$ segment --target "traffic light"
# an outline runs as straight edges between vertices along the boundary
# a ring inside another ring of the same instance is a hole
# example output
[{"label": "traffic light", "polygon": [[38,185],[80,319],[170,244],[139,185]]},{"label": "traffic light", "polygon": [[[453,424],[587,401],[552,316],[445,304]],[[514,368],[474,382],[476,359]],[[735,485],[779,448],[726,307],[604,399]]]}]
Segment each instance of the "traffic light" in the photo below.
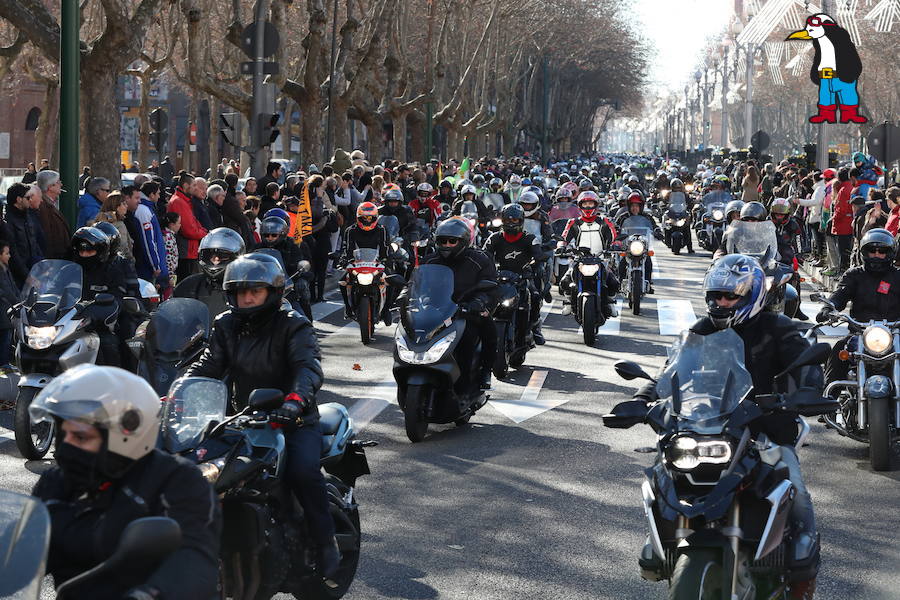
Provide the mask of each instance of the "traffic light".
[{"label": "traffic light", "polygon": [[168,121],[168,116],[165,110],[158,108],[149,113],[150,132],[150,136],[157,152],[161,156],[164,152],[165,133],[167,133]]},{"label": "traffic light", "polygon": [[266,147],[272,144],[280,136],[280,130],[274,128],[280,119],[280,115],[276,113],[261,113],[257,116],[258,122],[258,130],[257,147]]},{"label": "traffic light", "polygon": [[230,113],[220,113],[220,135],[226,144],[237,147],[239,145],[238,132],[238,128],[240,121],[240,113],[234,112]]},{"label": "traffic light", "polygon": [[806,155],[807,169],[815,169],[817,162],[817,144],[807,144],[803,147]]}]

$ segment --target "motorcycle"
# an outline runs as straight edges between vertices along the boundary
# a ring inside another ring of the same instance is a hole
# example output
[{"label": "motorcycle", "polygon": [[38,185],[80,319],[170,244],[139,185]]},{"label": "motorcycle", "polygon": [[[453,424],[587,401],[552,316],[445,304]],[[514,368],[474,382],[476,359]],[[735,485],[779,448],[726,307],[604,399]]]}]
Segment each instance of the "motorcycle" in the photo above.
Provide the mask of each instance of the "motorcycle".
[{"label": "motorcycle", "polygon": [[708,205],[703,215],[699,224],[698,235],[698,240],[703,248],[714,253],[721,244],[725,229],[725,204],[718,202],[713,202]]},{"label": "motorcycle", "polygon": [[268,413],[284,404],[283,392],[276,389],[256,389],[249,395],[247,408],[226,419],[228,392],[224,383],[215,379],[192,377],[180,380],[172,389],[162,408],[161,441],[166,450],[193,460],[221,499],[224,519],[220,558],[223,567],[223,597],[265,599],[283,591],[306,599],[321,600],[342,598],[352,583],[360,557],[360,517],[355,495],[356,478],[370,473],[364,448],[376,444],[357,440],[348,412],[342,404],[328,403],[319,406],[322,446],[321,463],[324,470],[330,511],[342,557],[338,571],[328,580],[317,573],[315,545],[310,536],[302,508],[294,494],[283,482],[286,458],[284,433],[280,426],[269,421]]},{"label": "motorcycle", "polygon": [[674,255],[679,255],[687,237],[691,235],[690,225],[688,224],[689,218],[687,211],[681,211],[669,207],[666,213],[663,223],[665,242],[671,249]]},{"label": "motorcycle", "polygon": [[[641,378],[655,383],[659,401],[649,405],[640,399],[619,403],[603,419],[606,427],[625,429],[645,422],[657,433],[657,456],[642,485],[643,506],[651,533],[639,560],[642,578],[652,581],[669,580],[669,598],[706,600],[760,598],[786,600],[791,592],[791,572],[812,568],[810,564],[788,564],[794,525],[789,519],[795,491],[786,465],[782,460],[782,448],[762,433],[753,433],[755,422],[769,412],[791,411],[810,417],[830,411],[836,404],[825,397],[813,403],[779,395],[754,396],[751,376],[744,366],[744,345],[735,331],[728,329],[704,336],[685,331],[673,347],[669,362],[657,381],[632,362],[616,363],[616,372],[626,380]],[[798,367],[820,363],[828,355],[828,344],[818,344],[801,353],[785,371],[776,376],[776,389],[784,387],[784,376]],[[799,418],[796,448],[800,447],[810,427]]]},{"label": "motorcycle", "polygon": [[620,258],[627,261],[622,287],[628,300],[628,304],[635,316],[640,314],[641,300],[648,290],[646,276],[647,256],[653,256],[654,251],[649,248],[650,240],[653,236],[653,223],[647,218],[641,215],[633,215],[625,219],[621,228],[620,237],[624,240]]},{"label": "motorcycle", "polygon": [[395,335],[393,374],[397,385],[398,403],[404,413],[405,428],[408,438],[415,443],[424,440],[429,423],[453,423],[462,427],[487,401],[487,397],[480,388],[480,342],[471,356],[459,356],[457,350],[466,328],[474,326],[464,318],[465,312],[457,304],[472,294],[496,288],[496,282],[483,281],[456,300],[452,299],[454,276],[453,272],[447,265],[425,264],[414,271],[408,290],[408,301],[401,308],[401,319]]},{"label": "motorcycle", "polygon": [[348,287],[348,296],[355,317],[359,325],[362,343],[369,344],[374,336],[375,325],[386,306],[388,285],[401,286],[404,282],[403,277],[397,274],[385,275],[385,266],[379,260],[378,250],[373,248],[359,248],[354,251],[354,258],[346,267],[347,276],[340,284]]},{"label": "motorcycle", "polygon": [[602,305],[602,294],[607,266],[603,259],[603,251],[596,255],[588,248],[580,247],[576,249],[561,249],[556,252],[559,256],[569,258],[572,262],[571,267],[572,281],[570,290],[564,292],[570,297],[573,315],[582,328],[584,343],[589,346],[594,346],[599,329],[605,324],[606,318]]},{"label": "motorcycle", "polygon": [[[20,303],[13,307],[16,335],[16,363],[21,374],[18,385],[14,418],[15,443],[23,457],[28,460],[42,459],[52,446],[55,433],[55,423],[49,422],[32,423],[28,409],[35,396],[53,379],[64,371],[77,365],[95,363],[99,353],[100,337],[93,329],[97,327],[107,327],[112,331],[118,316],[118,308],[113,295],[100,292],[92,302],[81,303],[83,277],[82,266],[72,262],[54,259],[40,261],[31,268],[20,296]],[[140,310],[138,299],[128,299],[135,310]]]},{"label": "motorcycle", "polygon": [[494,376],[503,380],[508,374],[509,368],[518,369],[523,364],[528,350],[534,347],[530,319],[531,297],[528,284],[529,270],[521,275],[511,271],[503,270],[498,273],[498,283],[500,287],[500,301],[493,315],[497,334],[497,354],[493,369]]},{"label": "motorcycle", "polygon": [[431,243],[431,230],[427,223],[424,219],[417,218],[415,224],[408,228],[404,235],[404,241],[410,252],[411,258],[410,268],[415,268],[419,266],[422,260],[429,252],[429,247]]},{"label": "motorcycle", "polygon": [[[847,380],[836,380],[826,385],[825,396],[839,390],[837,397],[840,407],[835,413],[822,415],[826,425],[846,437],[869,445],[870,463],[874,471],[886,471],[891,469],[892,456],[895,445],[900,439],[900,321],[875,320],[867,322],[860,322],[845,314],[835,312],[829,321],[818,326],[846,323],[852,336],[840,354],[840,360],[851,361]],[[822,294],[813,294],[811,298],[834,309],[834,305]]]}]

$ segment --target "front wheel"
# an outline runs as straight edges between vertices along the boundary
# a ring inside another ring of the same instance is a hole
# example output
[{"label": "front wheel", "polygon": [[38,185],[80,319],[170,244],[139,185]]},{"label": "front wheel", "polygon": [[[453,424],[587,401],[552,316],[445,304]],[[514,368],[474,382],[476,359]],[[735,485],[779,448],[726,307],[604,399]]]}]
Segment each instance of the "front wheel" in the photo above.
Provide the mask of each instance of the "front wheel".
[{"label": "front wheel", "polygon": [[875,471],[886,471],[891,469],[891,450],[890,419],[889,402],[887,398],[880,399],[869,400],[869,421],[868,425],[869,437],[869,451],[871,467]]},{"label": "front wheel", "polygon": [[507,362],[508,343],[510,323],[501,322],[496,323],[497,343],[497,350],[492,371],[494,375],[498,380],[503,379],[507,376],[509,366]]},{"label": "front wheel", "polygon": [[[361,529],[358,505],[354,504],[345,508],[335,496],[345,497],[350,488],[335,476],[327,475],[326,482],[329,493],[329,510],[335,526],[335,534],[341,553],[341,559],[337,572],[327,580],[320,577],[313,578],[303,587],[302,596],[305,600],[338,600],[346,594],[353,582],[360,558],[361,542]],[[354,499],[357,491],[354,490]]]},{"label": "front wheel", "polygon": [[28,409],[33,400],[40,390],[33,387],[20,387],[17,395],[14,419],[14,429],[16,445],[25,460],[38,460],[43,458],[48,452],[53,442],[56,427],[54,421],[43,421],[39,423],[32,423],[29,414]]},{"label": "front wheel", "polygon": [[362,343],[366,345],[372,341],[374,330],[374,317],[370,298],[366,296],[361,296],[356,307],[356,313],[359,326]]},{"label": "front wheel", "polygon": [[631,283],[631,307],[634,315],[640,315],[640,310],[641,298],[643,294],[643,288],[644,282],[642,277],[633,277]]},{"label": "front wheel", "polygon": [[676,562],[669,589],[669,600],[719,600],[722,596],[722,570],[717,554],[709,550],[694,550],[682,554]]},{"label": "front wheel", "polygon": [[407,436],[411,442],[416,443],[423,441],[427,431],[428,423],[425,412],[431,391],[427,386],[415,385],[408,386],[405,399],[404,416],[405,427]]},{"label": "front wheel", "polygon": [[596,340],[597,305],[596,307],[597,298],[593,296],[587,296],[582,302],[582,326],[584,342],[587,346],[593,346]]}]

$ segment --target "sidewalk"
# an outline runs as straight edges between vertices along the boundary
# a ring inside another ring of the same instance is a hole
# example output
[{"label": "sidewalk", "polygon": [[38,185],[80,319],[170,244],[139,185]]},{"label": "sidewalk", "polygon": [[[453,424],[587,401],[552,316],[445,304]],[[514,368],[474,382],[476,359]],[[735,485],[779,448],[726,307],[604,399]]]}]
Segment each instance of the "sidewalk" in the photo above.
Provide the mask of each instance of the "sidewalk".
[{"label": "sidewalk", "polygon": [[816,284],[820,287],[829,292],[833,292],[837,287],[840,278],[820,274],[826,269],[813,266],[812,262],[807,262],[800,266],[801,275],[810,281]]}]

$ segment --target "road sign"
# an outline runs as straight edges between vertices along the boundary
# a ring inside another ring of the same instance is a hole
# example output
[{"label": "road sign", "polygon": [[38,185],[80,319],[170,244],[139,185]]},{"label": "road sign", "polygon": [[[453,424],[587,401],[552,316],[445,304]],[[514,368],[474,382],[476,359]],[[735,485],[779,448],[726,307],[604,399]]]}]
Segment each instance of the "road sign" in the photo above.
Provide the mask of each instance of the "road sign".
[{"label": "road sign", "polygon": [[883,164],[887,164],[900,157],[900,127],[885,122],[884,124],[874,127],[867,136],[867,140],[870,153]]},{"label": "road sign", "polygon": [[189,125],[189,139],[190,151],[193,152],[197,151],[197,125],[193,123]]},{"label": "road sign", "polygon": [[[267,58],[275,54],[280,44],[280,36],[276,27],[270,22],[266,21],[264,24],[263,36],[264,34],[264,49],[263,58]],[[257,23],[255,22],[247,26],[243,31],[241,35],[241,43],[242,49],[247,56],[252,59],[256,59],[255,52],[255,40]]]},{"label": "road sign", "polygon": [[[279,64],[276,62],[263,62],[263,74],[266,75],[272,74],[273,75],[279,73]],[[254,72],[254,68],[255,62],[251,61],[246,62],[242,62],[240,66],[241,74],[248,75],[252,75]]]},{"label": "road sign", "polygon": [[753,134],[751,138],[751,144],[756,151],[761,152],[766,149],[767,149],[770,143],[770,137],[765,131],[759,130]]}]

